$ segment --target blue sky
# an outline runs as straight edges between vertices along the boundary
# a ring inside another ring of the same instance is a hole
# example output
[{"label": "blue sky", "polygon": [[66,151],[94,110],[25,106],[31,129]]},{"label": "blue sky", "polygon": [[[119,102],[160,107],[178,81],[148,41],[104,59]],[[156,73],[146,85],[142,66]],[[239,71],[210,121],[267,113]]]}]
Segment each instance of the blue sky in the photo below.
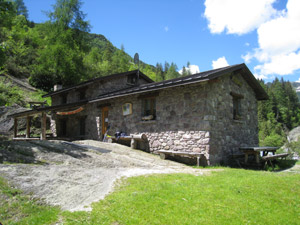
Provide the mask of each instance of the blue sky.
[{"label": "blue sky", "polygon": [[[262,78],[266,81],[271,81],[276,77],[283,76],[285,80],[300,81],[300,0],[294,0],[171,0],[111,0],[107,1],[95,0],[83,0],[82,11],[87,14],[86,20],[90,21],[92,33],[102,34],[117,47],[124,45],[126,52],[132,56],[138,51],[141,60],[149,64],[156,65],[156,63],[173,62],[177,64],[179,70],[189,62],[191,63],[191,70],[195,72],[197,70],[204,71],[224,66],[245,63],[256,77]],[[47,18],[43,11],[50,11],[56,0],[23,0],[29,12],[29,19],[35,22],[45,22]]]}]

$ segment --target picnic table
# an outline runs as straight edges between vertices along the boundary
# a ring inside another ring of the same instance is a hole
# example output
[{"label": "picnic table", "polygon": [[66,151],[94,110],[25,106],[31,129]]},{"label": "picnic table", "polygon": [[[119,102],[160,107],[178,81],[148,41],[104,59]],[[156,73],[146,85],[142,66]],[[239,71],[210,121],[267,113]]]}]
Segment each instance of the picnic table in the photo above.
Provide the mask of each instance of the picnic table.
[{"label": "picnic table", "polygon": [[248,161],[248,156],[251,155],[255,155],[256,163],[259,164],[260,162],[260,152],[262,152],[262,155],[263,157],[268,155],[269,151],[270,152],[274,155],[278,148],[279,147],[240,147],[239,150],[243,152],[244,152],[245,156],[245,163],[249,162]]}]

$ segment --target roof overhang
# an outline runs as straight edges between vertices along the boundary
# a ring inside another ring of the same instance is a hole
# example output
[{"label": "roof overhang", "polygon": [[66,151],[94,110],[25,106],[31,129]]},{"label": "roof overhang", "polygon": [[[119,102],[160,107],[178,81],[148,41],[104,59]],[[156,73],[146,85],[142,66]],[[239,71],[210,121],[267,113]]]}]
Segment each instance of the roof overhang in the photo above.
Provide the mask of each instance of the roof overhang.
[{"label": "roof overhang", "polygon": [[48,112],[52,111],[53,112],[61,110],[67,110],[76,107],[86,105],[88,102],[88,100],[83,100],[83,101],[72,103],[61,105],[45,107],[42,107],[34,109],[21,112],[9,115],[11,116],[9,117],[19,118],[24,117],[31,116],[42,113],[43,112]]}]

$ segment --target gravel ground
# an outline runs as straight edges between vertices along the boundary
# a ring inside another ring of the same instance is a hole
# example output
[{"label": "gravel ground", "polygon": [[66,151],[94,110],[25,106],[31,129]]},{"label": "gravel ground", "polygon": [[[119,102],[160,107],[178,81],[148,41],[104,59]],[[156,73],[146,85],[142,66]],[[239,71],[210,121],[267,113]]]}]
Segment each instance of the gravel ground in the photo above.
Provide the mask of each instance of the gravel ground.
[{"label": "gravel ground", "polygon": [[118,178],[159,173],[190,173],[196,175],[201,175],[210,171],[208,170],[201,170],[192,168],[176,162],[166,160],[162,160],[157,156],[117,144],[104,143],[90,140],[85,140],[71,143],[62,141],[12,141],[0,142],[0,159],[2,153],[2,160],[9,163],[0,164],[0,176],[7,178],[13,184],[27,193],[32,193],[34,197],[42,199],[47,203],[51,205],[58,205],[64,210],[75,211],[84,210],[86,211],[91,210],[90,203],[103,199],[107,194],[113,190],[114,183]]}]

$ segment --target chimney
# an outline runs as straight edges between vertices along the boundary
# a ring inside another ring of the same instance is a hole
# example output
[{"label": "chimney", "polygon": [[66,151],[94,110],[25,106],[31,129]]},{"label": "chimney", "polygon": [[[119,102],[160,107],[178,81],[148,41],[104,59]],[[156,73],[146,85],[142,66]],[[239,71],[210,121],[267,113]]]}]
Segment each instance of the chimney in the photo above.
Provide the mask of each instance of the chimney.
[{"label": "chimney", "polygon": [[54,85],[54,91],[58,91],[58,90],[62,89],[62,85],[58,84]]}]

